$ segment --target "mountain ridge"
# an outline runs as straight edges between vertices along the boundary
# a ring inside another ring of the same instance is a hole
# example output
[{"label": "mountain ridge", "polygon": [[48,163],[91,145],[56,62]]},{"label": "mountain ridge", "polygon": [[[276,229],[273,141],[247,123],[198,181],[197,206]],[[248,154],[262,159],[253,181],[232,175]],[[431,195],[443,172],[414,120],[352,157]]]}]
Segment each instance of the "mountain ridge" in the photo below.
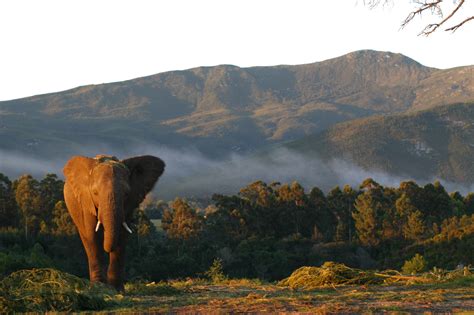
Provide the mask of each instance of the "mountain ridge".
[{"label": "mountain ridge", "polygon": [[377,115],[394,115],[429,110],[452,103],[474,102],[474,66],[440,69],[426,67],[414,60],[401,54],[363,50],[319,62],[302,65],[285,65],[241,68],[233,65],[223,65],[166,72],[119,82],[84,86],[64,91],[14,100],[0,102],[0,149],[48,158],[55,152],[61,155],[88,154],[99,148],[108,151],[121,150],[133,146],[159,145],[177,149],[194,148],[209,157],[218,158],[233,153],[246,154],[264,148],[322,133],[339,123]]}]

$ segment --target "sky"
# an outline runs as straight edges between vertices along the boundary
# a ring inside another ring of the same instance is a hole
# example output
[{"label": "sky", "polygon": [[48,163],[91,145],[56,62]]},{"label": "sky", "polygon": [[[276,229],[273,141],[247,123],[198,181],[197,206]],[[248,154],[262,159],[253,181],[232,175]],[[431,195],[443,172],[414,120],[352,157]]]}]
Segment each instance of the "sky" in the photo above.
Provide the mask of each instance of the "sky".
[{"label": "sky", "polygon": [[[445,68],[474,64],[473,22],[454,33],[439,31],[428,37],[416,36],[426,24],[434,21],[435,16],[429,14],[415,20],[404,29],[400,29],[401,23],[414,6],[410,0],[396,0],[393,5],[382,6],[371,10],[360,0],[159,0],[99,0],[13,0],[0,2],[0,101],[59,91],[85,85],[121,81],[168,71],[223,64],[233,64],[241,67],[311,63],[339,56],[355,50],[370,49],[404,54],[427,66]],[[474,13],[474,1],[469,1],[462,14]]]}]

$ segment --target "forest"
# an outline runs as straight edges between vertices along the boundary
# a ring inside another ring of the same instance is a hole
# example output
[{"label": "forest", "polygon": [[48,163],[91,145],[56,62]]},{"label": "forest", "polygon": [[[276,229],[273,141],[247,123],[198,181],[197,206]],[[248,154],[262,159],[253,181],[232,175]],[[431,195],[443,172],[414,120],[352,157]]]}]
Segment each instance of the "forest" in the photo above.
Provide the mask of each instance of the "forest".
[{"label": "forest", "polygon": [[[297,182],[287,184],[256,181],[241,189],[234,195],[214,194],[210,200],[188,200],[180,198],[167,202],[148,196],[134,215],[133,232],[128,245],[127,275],[129,280],[145,279],[151,281],[203,276],[216,260],[220,262],[223,272],[231,278],[256,278],[267,281],[279,280],[289,276],[294,270],[302,266],[318,266],[327,261],[339,262],[355,268],[370,269],[400,269],[406,261],[418,254],[424,258],[424,269],[430,269],[434,267],[450,269],[471,264],[474,260],[474,194],[462,195],[458,192],[448,193],[439,181],[421,186],[412,181],[401,182],[399,187],[385,187],[368,177],[357,187],[336,187],[326,193],[315,186],[308,192]],[[24,175],[12,181],[6,176],[0,173],[0,273],[3,277],[19,269],[52,267],[84,278],[88,277],[87,260],[75,227],[66,209],[62,191],[64,183],[56,174],[48,174],[40,180]]]}]

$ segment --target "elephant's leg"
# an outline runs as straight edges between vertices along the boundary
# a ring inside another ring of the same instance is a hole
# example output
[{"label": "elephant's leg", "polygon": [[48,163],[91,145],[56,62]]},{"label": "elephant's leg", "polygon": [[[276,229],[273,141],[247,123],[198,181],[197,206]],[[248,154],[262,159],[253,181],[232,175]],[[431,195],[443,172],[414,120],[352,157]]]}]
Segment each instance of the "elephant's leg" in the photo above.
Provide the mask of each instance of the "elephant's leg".
[{"label": "elephant's leg", "polygon": [[97,238],[83,237],[81,234],[81,238],[87,255],[88,261],[90,281],[93,282],[101,282],[105,283],[103,263],[104,254],[100,244]]},{"label": "elephant's leg", "polygon": [[121,291],[124,289],[123,284],[124,279],[125,275],[125,254],[126,236],[123,231],[120,236],[119,242],[119,246],[113,251],[109,255],[109,264],[107,272],[107,283],[112,286]]},{"label": "elephant's leg", "polygon": [[93,221],[95,221],[94,217],[85,213],[76,198],[70,186],[66,182],[64,190],[64,197],[70,214],[73,221],[77,228],[87,256],[89,269],[90,280],[93,282],[104,282],[102,263],[103,254],[100,250],[97,245],[98,244],[97,235],[94,235],[94,227],[90,227],[89,225],[94,225]]},{"label": "elephant's leg", "polygon": [[82,242],[87,255],[88,261],[90,280],[93,282],[105,282],[103,263],[103,251],[101,243],[101,237],[99,233],[95,233],[95,228],[97,220],[94,216],[84,212],[81,206],[78,202],[70,186],[66,182],[64,193],[65,200],[70,214],[77,228]]}]

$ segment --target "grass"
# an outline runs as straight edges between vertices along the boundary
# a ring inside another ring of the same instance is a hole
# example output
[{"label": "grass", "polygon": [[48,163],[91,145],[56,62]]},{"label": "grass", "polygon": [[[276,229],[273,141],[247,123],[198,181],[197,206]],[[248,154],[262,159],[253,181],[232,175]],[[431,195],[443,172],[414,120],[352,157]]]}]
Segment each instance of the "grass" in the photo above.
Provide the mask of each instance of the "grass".
[{"label": "grass", "polygon": [[234,279],[217,284],[201,279],[190,279],[179,281],[170,281],[161,283],[162,286],[175,288],[169,294],[153,295],[131,295],[127,292],[123,301],[109,311],[132,312],[195,313],[220,313],[303,312],[307,313],[360,312],[449,312],[474,311],[474,279],[471,275],[465,278],[451,280],[441,283],[436,282],[412,285],[392,284],[356,285],[345,285],[330,287],[322,287],[310,290],[293,289],[259,281],[243,279],[238,280]]},{"label": "grass", "polygon": [[165,282],[157,282],[159,283],[152,282],[146,283],[148,282],[135,282],[131,283],[127,283],[125,286],[125,291],[127,295],[141,296],[146,295],[144,296],[150,295],[155,296],[157,295],[162,296],[166,296],[175,295],[180,293],[183,291]]},{"label": "grass", "polygon": [[67,312],[85,310],[101,310],[113,304],[111,298],[116,292],[102,284],[91,285],[87,280],[50,268],[39,269],[23,270],[14,272],[0,282],[0,313],[25,312],[35,312],[58,311]]},{"label": "grass", "polygon": [[[226,279],[218,283],[203,279],[172,280],[164,282],[134,282],[126,284],[124,293],[120,294],[116,292],[102,297],[106,304],[103,309],[108,312],[161,313],[259,313],[291,312],[316,313],[407,312],[421,313],[426,312],[465,312],[474,311],[474,275],[440,281],[436,279],[429,283],[409,284],[392,283],[372,284],[345,284],[334,286],[322,286],[308,290],[283,286],[258,280],[238,279]],[[86,281],[81,279],[80,286]],[[81,287],[80,292],[88,287]],[[72,278],[73,282],[79,280]]]}]

